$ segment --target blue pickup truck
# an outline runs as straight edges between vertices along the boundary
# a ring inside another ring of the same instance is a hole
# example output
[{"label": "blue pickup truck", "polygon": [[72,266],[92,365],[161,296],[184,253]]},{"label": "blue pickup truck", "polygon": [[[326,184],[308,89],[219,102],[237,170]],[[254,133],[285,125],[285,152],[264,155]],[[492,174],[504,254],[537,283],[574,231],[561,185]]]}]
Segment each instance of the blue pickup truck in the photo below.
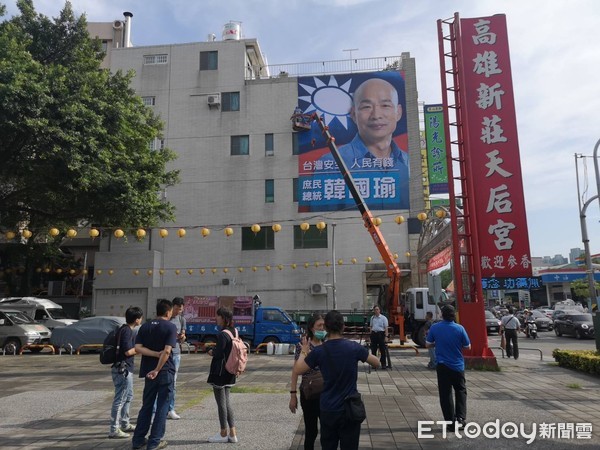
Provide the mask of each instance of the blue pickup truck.
[{"label": "blue pickup truck", "polygon": [[296,344],[300,341],[301,331],[298,326],[284,310],[278,307],[262,307],[257,299],[249,296],[234,297],[216,296],[186,296],[183,313],[186,320],[186,335],[188,341],[206,343],[216,343],[216,337],[220,330],[216,323],[216,312],[219,307],[226,306],[232,310],[234,324],[243,340],[254,346],[264,342]]}]

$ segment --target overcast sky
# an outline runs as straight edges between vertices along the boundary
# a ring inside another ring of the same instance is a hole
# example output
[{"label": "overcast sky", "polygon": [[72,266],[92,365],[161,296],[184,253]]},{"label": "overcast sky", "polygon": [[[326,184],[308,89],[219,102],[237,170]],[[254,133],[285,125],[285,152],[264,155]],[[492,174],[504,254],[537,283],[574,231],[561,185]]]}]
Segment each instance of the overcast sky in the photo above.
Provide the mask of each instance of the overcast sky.
[{"label": "overcast sky", "polygon": [[[574,153],[591,156],[580,160],[579,178],[584,202],[597,194],[592,151],[600,136],[600,87],[600,42],[598,36],[599,0],[572,0],[568,2],[541,0],[414,1],[392,0],[71,0],[77,14],[86,13],[88,21],[110,21],[122,18],[122,11],[133,12],[132,41],[135,46],[205,41],[210,32],[220,38],[223,25],[231,20],[242,22],[242,36],[257,39],[270,64],[296,63],[349,58],[344,49],[354,49],[353,58],[396,56],[408,51],[416,60],[419,100],[428,103],[441,103],[436,19],[451,18],[456,11],[463,18],[505,13],[507,18],[525,198],[532,256],[563,254],[567,257],[570,248],[583,248],[579,214]],[[592,253],[600,253],[600,209],[596,201],[588,207],[587,225]],[[55,17],[64,4],[58,0],[34,0],[37,11]],[[0,0],[7,5],[9,14],[16,13],[16,0]]]}]

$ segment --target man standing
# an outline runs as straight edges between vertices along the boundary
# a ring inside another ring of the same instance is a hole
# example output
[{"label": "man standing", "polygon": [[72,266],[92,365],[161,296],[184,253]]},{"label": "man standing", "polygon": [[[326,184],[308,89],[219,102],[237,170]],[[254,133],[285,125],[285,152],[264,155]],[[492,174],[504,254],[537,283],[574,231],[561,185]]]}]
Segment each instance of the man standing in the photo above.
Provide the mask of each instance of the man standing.
[{"label": "man standing", "polygon": [[[435,347],[437,363],[436,367],[440,402],[441,407],[445,421],[453,422],[446,428],[450,431],[454,431],[457,422],[461,428],[465,425],[467,410],[467,392],[464,371],[464,358],[461,350],[471,348],[471,343],[464,327],[454,322],[455,316],[455,308],[450,305],[446,305],[441,308],[443,321],[433,324],[430,329],[426,339],[427,348]],[[454,388],[455,403],[451,392]]]},{"label": "man standing", "polygon": [[[170,322],[173,307],[172,302],[166,299],[160,299],[156,306],[157,318],[142,325],[137,335],[135,347],[137,353],[142,354],[139,377],[146,379],[143,394],[143,403],[138,415],[137,423],[133,437],[132,444],[133,449],[140,449],[147,445],[147,450],[161,449],[167,447],[167,442],[162,439],[164,435],[166,426],[166,418],[173,389],[175,370],[172,354],[172,348],[176,346],[177,332],[175,325]],[[152,420],[152,411],[156,401],[156,412]],[[152,426],[148,439],[144,438]]]},{"label": "man standing", "polygon": [[521,326],[520,322],[514,315],[514,308],[511,306],[509,306],[508,311],[509,314],[501,318],[501,332],[504,332],[505,335],[507,356],[509,357],[514,356],[514,359],[517,360],[519,356],[518,341],[518,332]]},{"label": "man standing", "polygon": [[171,322],[176,326],[177,332],[177,343],[172,350],[173,360],[175,367],[173,394],[172,394],[167,417],[169,419],[178,420],[180,417],[175,410],[175,402],[177,387],[177,379],[181,358],[181,343],[186,341],[185,340],[186,321],[183,315],[184,299],[180,297],[175,297],[173,300],[173,308]]},{"label": "man standing", "polygon": [[377,350],[379,349],[380,355],[381,369],[387,369],[386,360],[386,338],[388,325],[388,321],[386,317],[380,313],[380,308],[377,304],[373,309],[374,314],[370,320],[370,348],[373,355],[377,355]]},{"label": "man standing", "polygon": [[133,378],[135,347],[135,338],[133,329],[141,324],[143,313],[140,307],[129,307],[125,314],[126,324],[121,327],[118,333],[119,343],[119,350],[116,356],[116,363],[112,365],[111,370],[115,393],[111,410],[111,414],[110,431],[108,437],[112,439],[127,438],[131,437],[128,433],[134,431],[135,428],[130,423],[130,416],[129,414],[131,402],[133,398]]}]

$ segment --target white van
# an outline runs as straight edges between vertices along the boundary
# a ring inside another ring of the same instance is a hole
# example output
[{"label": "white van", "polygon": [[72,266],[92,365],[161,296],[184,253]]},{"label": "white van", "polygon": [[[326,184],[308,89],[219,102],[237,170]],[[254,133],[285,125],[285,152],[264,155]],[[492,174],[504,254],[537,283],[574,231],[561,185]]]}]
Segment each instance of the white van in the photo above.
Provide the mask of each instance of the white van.
[{"label": "white van", "polygon": [[12,309],[20,310],[28,315],[37,322],[41,323],[51,330],[56,327],[62,327],[73,324],[78,320],[70,319],[66,316],[62,307],[56,303],[48,299],[32,297],[11,297],[0,300],[0,307],[8,307]]},{"label": "white van", "polygon": [[[21,311],[13,308],[9,307],[0,309],[0,348],[8,352],[13,351],[13,346],[17,354],[22,346],[30,344],[50,344],[51,332],[46,326],[35,322],[28,316]],[[33,348],[31,352],[38,352],[42,350],[41,348]]]}]

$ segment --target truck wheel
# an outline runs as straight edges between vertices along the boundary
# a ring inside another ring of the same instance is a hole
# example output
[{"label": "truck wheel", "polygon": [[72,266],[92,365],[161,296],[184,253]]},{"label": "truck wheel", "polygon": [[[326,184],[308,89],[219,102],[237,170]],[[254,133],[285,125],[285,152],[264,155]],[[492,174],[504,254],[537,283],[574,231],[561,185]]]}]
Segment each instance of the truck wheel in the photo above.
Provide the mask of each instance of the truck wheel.
[{"label": "truck wheel", "polygon": [[7,353],[12,353],[12,346],[14,346],[16,350],[15,351],[18,355],[21,345],[20,340],[16,338],[9,338],[4,344],[3,350]]},{"label": "truck wheel", "polygon": [[426,341],[425,334],[425,327],[421,326],[417,331],[415,334],[415,337],[413,337],[413,341],[420,347],[425,348],[425,339]]},{"label": "truck wheel", "polygon": [[270,343],[276,344],[280,343],[280,340],[276,337],[272,336],[268,336],[270,337],[265,338],[263,342],[263,343],[267,343],[272,342]]}]

